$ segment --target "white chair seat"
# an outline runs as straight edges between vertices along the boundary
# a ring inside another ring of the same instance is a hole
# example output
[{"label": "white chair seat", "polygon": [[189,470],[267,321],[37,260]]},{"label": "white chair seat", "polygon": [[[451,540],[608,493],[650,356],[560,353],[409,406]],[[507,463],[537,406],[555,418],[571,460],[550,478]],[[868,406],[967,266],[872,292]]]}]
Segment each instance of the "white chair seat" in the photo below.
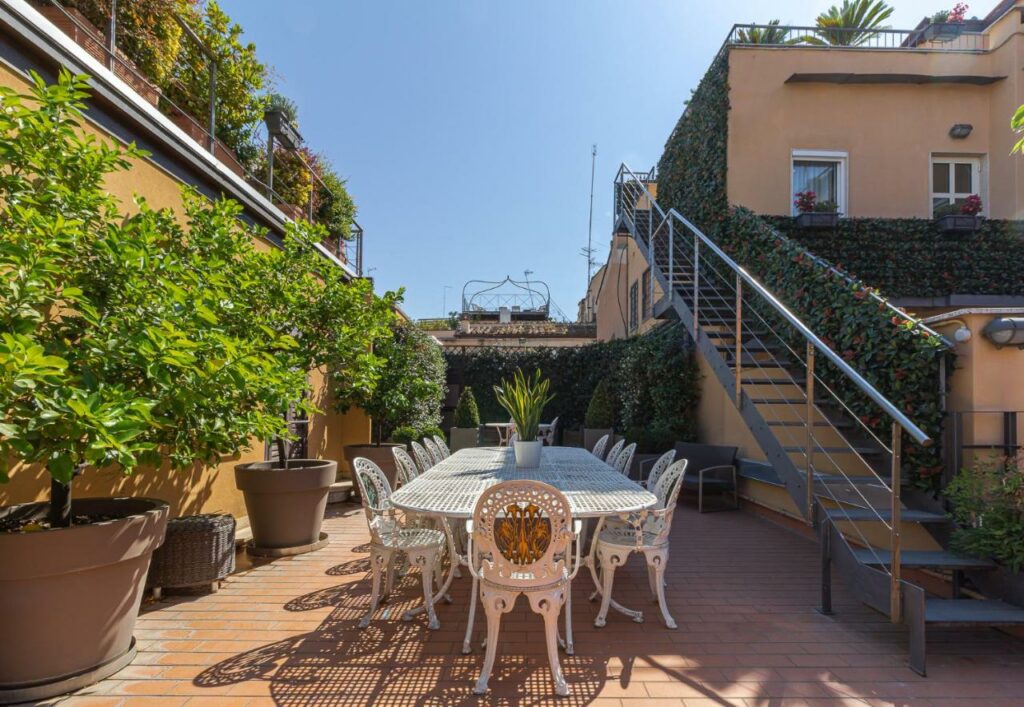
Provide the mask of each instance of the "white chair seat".
[{"label": "white chair seat", "polygon": [[401,550],[430,547],[439,547],[444,545],[446,540],[444,532],[428,528],[404,528],[390,533],[381,534],[381,544],[387,547]]},{"label": "white chair seat", "polygon": [[637,534],[633,527],[619,520],[606,522],[599,535],[599,541],[608,545],[639,550],[667,545],[667,540],[659,540],[659,530],[642,529],[642,540],[638,541]]}]

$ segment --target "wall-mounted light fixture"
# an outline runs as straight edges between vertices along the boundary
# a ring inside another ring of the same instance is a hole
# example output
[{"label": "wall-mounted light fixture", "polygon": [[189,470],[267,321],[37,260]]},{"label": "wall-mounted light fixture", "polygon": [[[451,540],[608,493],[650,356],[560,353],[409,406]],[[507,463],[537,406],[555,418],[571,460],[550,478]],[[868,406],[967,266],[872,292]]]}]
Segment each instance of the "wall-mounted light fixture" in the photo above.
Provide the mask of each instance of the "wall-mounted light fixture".
[{"label": "wall-mounted light fixture", "polygon": [[973,125],[969,124],[954,124],[948,134],[955,139],[965,139],[973,132]]},{"label": "wall-mounted light fixture", "polygon": [[992,319],[984,328],[982,334],[999,348],[1007,346],[1017,346],[1024,349],[1024,317],[1001,317]]}]

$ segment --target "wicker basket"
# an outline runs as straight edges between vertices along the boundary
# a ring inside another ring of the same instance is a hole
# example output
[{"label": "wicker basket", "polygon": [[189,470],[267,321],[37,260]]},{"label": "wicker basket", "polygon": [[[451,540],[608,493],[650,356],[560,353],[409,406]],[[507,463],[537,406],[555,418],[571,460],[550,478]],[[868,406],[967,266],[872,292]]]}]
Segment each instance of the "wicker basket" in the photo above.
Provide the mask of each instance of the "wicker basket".
[{"label": "wicker basket", "polygon": [[147,578],[147,587],[152,588],[157,596],[162,588],[178,588],[208,585],[215,591],[218,583],[235,569],[235,520],[231,515],[205,514],[178,518],[168,522],[165,540],[162,546],[154,553]]}]

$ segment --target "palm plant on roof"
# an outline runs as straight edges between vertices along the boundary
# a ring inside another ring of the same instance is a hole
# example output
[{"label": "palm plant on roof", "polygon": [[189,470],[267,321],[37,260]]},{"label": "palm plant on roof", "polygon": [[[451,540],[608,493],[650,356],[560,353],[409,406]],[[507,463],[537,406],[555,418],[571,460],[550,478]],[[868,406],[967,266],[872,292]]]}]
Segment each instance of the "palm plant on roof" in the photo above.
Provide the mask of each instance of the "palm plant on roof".
[{"label": "palm plant on roof", "polygon": [[882,0],[844,0],[841,6],[834,5],[816,18],[816,29],[814,34],[799,38],[804,43],[821,46],[861,46],[877,36],[879,30],[889,29],[888,25],[883,24],[892,14],[894,9]]},{"label": "palm plant on roof", "polygon": [[734,40],[734,44],[777,45],[790,44],[794,41],[788,37],[789,30],[780,26],[780,19],[770,20],[767,25],[757,25],[753,24],[737,28]]}]

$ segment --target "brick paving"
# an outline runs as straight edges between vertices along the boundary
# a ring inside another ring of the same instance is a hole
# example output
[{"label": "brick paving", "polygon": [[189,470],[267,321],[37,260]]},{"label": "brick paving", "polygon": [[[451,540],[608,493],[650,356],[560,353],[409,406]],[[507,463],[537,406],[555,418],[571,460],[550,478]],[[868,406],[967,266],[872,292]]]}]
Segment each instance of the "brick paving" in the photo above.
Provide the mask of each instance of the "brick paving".
[{"label": "brick paving", "polygon": [[[574,586],[575,657],[561,656],[572,696],[560,699],[553,694],[546,661],[541,620],[529,612],[524,597],[503,622],[500,653],[491,680],[491,693],[481,700],[470,693],[483,658],[480,649],[466,657],[460,651],[467,610],[469,578],[454,580],[451,605],[439,606],[440,631],[427,631],[424,617],[404,623],[399,614],[418,602],[419,578],[411,574],[365,632],[355,627],[368,602],[365,520],[356,505],[333,506],[325,526],[331,545],[313,554],[256,565],[231,577],[217,594],[169,597],[145,605],[136,630],[140,653],[132,664],[109,679],[60,702],[78,705],[448,705],[466,703],[513,705],[731,705],[780,707],[790,705],[1024,705],[1024,641],[993,630],[931,630],[928,679],[906,669],[906,632],[854,600],[836,582],[835,617],[815,613],[818,548],[812,541],[746,513],[698,514],[686,505],[676,515],[667,594],[679,630],[666,630],[650,597],[645,570],[638,557],[616,575],[615,596],[625,604],[645,608],[647,620],[642,626],[612,611],[605,629],[592,627],[596,606],[587,601],[591,580],[581,573]],[[482,639],[482,615],[477,618],[477,639]]]}]

